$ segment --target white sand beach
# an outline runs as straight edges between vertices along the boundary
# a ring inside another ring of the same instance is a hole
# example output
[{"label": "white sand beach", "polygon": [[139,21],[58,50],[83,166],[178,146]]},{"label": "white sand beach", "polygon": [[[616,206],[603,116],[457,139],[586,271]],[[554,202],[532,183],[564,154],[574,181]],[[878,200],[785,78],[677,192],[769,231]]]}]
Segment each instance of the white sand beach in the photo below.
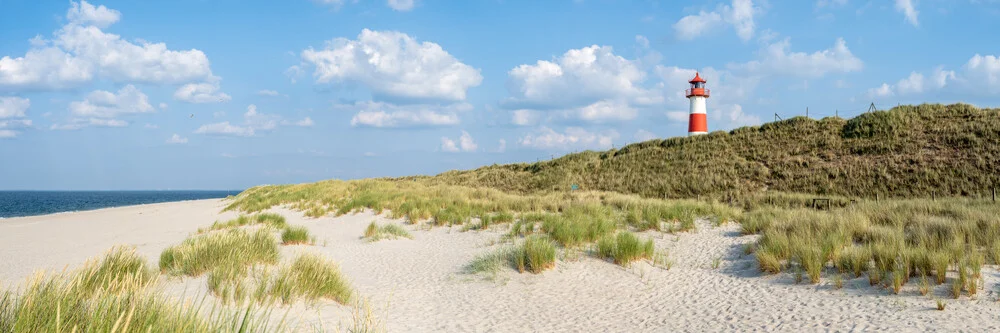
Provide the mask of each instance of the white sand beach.
[{"label": "white sand beach", "polygon": [[[312,250],[336,261],[359,295],[370,300],[376,313],[392,332],[643,332],[770,331],[789,332],[816,331],[1000,331],[1000,304],[997,293],[998,271],[992,266],[983,269],[984,289],[974,298],[950,299],[944,285],[935,288],[933,297],[947,300],[947,310],[938,312],[931,296],[920,296],[915,282],[906,285],[901,295],[892,295],[889,290],[870,286],[865,278],[845,280],[843,289],[834,290],[827,278],[817,285],[795,284],[790,274],[761,275],[752,256],[743,254],[743,246],[758,236],[741,236],[735,224],[714,227],[701,222],[696,232],[675,234],[646,233],[655,239],[657,249],[667,251],[674,264],[669,270],[642,262],[627,269],[586,255],[561,255],[556,268],[537,275],[509,270],[494,280],[462,272],[471,259],[496,247],[504,226],[488,231],[466,231],[444,227],[429,229],[404,224],[415,238],[372,242],[359,239],[369,222],[401,223],[369,212],[338,217],[306,218],[301,213],[285,209],[272,209],[288,218],[289,224],[306,226],[317,237],[317,244],[282,247],[284,259],[294,252]],[[155,266],[161,251],[215,221],[236,217],[236,212],[220,213],[225,200],[197,200],[0,220],[0,284],[10,288],[39,270],[60,270],[99,256],[115,245],[132,245]],[[280,308],[305,330],[333,328],[351,312],[349,307],[329,301],[311,305],[301,304]],[[204,278],[160,279],[166,292],[189,295],[194,291],[206,293]],[[716,257],[721,260],[718,269],[711,266]]]}]

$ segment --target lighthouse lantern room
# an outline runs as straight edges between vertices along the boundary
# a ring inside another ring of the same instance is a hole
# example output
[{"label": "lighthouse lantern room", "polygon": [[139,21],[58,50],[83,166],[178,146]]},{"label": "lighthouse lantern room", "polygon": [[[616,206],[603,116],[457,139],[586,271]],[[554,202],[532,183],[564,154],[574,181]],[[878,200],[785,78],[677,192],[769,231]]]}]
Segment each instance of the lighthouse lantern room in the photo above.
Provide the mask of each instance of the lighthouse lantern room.
[{"label": "lighthouse lantern room", "polygon": [[710,90],[705,87],[706,81],[696,72],[695,77],[689,81],[691,87],[686,90],[686,96],[690,101],[689,136],[704,134],[708,132],[706,111],[706,101],[710,94]]}]

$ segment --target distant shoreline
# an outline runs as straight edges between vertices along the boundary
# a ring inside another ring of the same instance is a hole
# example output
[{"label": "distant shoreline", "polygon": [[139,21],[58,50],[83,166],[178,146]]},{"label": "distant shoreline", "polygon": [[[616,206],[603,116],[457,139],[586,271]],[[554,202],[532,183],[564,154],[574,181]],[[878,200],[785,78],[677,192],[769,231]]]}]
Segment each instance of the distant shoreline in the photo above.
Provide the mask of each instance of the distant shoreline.
[{"label": "distant shoreline", "polygon": [[215,199],[223,199],[228,196],[240,193],[240,191],[230,190],[213,191],[209,190],[185,191],[163,191],[152,190],[148,191],[0,191],[0,219],[41,216],[65,213],[83,212],[103,209],[154,204]]},{"label": "distant shoreline", "polygon": [[74,211],[63,211],[37,215],[14,216],[6,217],[0,217],[0,224],[7,222],[12,222],[25,219],[45,219],[45,218],[84,213],[98,213],[109,210],[133,208],[161,205],[168,205],[182,203],[195,203],[209,201],[221,201],[226,199],[224,198],[207,198],[205,199],[198,199],[171,201],[158,202],[138,204],[118,206],[106,207]]}]

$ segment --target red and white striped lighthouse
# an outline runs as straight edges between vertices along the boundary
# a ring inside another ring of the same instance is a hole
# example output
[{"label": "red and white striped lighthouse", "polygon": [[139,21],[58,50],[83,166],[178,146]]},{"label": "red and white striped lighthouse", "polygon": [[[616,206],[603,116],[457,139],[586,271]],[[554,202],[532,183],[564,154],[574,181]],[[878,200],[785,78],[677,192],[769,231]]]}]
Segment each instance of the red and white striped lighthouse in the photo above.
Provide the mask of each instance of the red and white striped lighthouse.
[{"label": "red and white striped lighthouse", "polygon": [[686,96],[690,101],[689,136],[704,134],[708,133],[706,101],[710,94],[710,90],[705,87],[706,80],[700,77],[696,71],[696,75],[690,82],[691,88],[686,90]]}]

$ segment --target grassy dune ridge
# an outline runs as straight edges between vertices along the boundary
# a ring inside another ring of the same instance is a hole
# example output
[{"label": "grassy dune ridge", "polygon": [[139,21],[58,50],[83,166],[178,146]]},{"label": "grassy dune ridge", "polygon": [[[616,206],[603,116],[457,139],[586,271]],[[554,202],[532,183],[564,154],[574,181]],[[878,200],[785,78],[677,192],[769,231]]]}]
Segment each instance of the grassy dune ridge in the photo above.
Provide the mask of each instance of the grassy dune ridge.
[{"label": "grassy dune ridge", "polygon": [[[1000,258],[1000,212],[989,198],[1000,179],[1000,111],[959,104],[945,106],[925,104],[869,113],[847,120],[832,117],[816,120],[801,117],[697,137],[647,141],[604,152],[582,152],[539,163],[496,165],[465,171],[451,171],[439,175],[255,187],[238,195],[227,209],[256,212],[278,205],[288,205],[311,216],[339,215],[365,209],[435,226],[465,225],[467,230],[489,229],[501,215],[511,240],[540,233],[564,249],[593,247],[593,254],[626,265],[634,258],[648,259],[655,251],[625,232],[656,231],[677,233],[694,229],[696,219],[707,218],[716,223],[739,221],[745,234],[761,234],[759,244],[747,250],[754,253],[763,272],[793,272],[807,276],[813,284],[824,278],[842,279],[842,275],[867,276],[873,285],[884,285],[897,292],[913,277],[939,284],[952,280],[954,295],[977,293],[981,267]],[[494,270],[516,247],[481,256],[472,266]],[[826,212],[808,208],[818,196],[830,200]],[[569,191],[571,184],[578,184],[583,190]]]},{"label": "grassy dune ridge", "polygon": [[877,195],[883,197],[988,196],[994,186],[1000,187],[1000,115],[1000,109],[983,109],[965,104],[925,104],[916,106],[899,106],[886,111],[866,113],[849,120],[832,117],[816,120],[804,117],[740,128],[728,132],[718,131],[700,136],[650,140],[602,152],[590,151],[566,155],[549,161],[487,166],[472,170],[447,172],[436,176],[405,177],[398,180],[501,189],[506,192],[529,193],[551,190],[567,191],[574,183],[582,189],[636,194],[658,198],[694,198],[700,196],[724,197],[734,195],[740,201],[763,190],[873,198]]}]

